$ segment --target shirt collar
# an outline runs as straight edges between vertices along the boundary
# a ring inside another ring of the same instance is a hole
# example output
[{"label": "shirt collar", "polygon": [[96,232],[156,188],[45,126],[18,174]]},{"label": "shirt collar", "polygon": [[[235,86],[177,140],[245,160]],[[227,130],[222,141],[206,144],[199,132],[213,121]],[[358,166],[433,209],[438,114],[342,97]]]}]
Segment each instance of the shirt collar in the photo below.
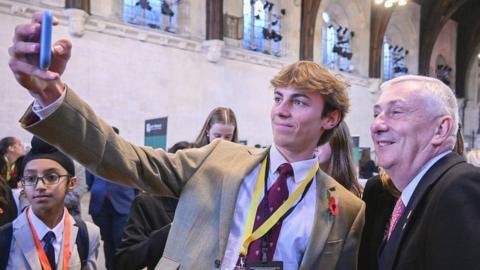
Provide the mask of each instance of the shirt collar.
[{"label": "shirt collar", "polygon": [[[295,183],[299,183],[303,181],[307,175],[310,169],[314,166],[317,161],[317,158],[313,156],[313,152],[312,155],[313,158],[305,160],[295,162],[289,164],[292,166],[294,173],[293,179],[292,179]],[[275,145],[272,145],[269,152],[270,165],[269,168],[269,175],[273,175],[277,173],[277,170],[280,165],[284,163],[288,163],[288,162],[279,151]],[[289,177],[290,180],[293,177]]]},{"label": "shirt collar", "polygon": [[[64,212],[62,218],[58,224],[53,228],[49,228],[46,224],[37,217],[33,211],[29,211],[32,224],[35,229],[37,234],[39,238],[39,240],[42,240],[46,233],[50,231],[52,231],[55,235],[55,239],[61,239],[63,234],[64,228],[64,220],[66,211],[64,209]],[[32,210],[31,207],[30,210]]]},{"label": "shirt collar", "polygon": [[430,160],[422,167],[417,175],[409,183],[404,189],[401,195],[401,198],[405,206],[407,206],[413,194],[421,179],[432,166],[443,157],[453,151],[447,151],[438,155]]}]

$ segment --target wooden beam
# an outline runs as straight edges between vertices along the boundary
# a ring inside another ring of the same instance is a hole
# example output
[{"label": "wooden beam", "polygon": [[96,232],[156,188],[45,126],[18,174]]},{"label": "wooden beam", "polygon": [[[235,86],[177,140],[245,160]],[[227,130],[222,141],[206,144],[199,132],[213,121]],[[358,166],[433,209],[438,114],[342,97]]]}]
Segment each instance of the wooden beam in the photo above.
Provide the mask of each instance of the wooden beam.
[{"label": "wooden beam", "polygon": [[395,7],[389,8],[385,8],[381,5],[377,5],[371,2],[371,11],[370,34],[369,74],[369,77],[376,78],[381,78],[383,47],[383,41],[385,34],[386,30]]},{"label": "wooden beam", "polygon": [[300,49],[299,56],[300,60],[309,60],[313,61],[314,55],[314,40],[316,20],[321,0],[302,0],[301,9],[301,16],[300,39]]},{"label": "wooden beam", "polygon": [[432,55],[433,48],[440,33],[446,23],[461,6],[465,4],[468,0],[445,0],[441,1],[433,0],[424,0],[422,4],[420,24],[420,39],[419,62],[419,66],[418,73],[424,75],[430,75],[429,72],[430,63]]},{"label": "wooden beam", "polygon": [[219,40],[223,40],[223,0],[207,0],[206,3],[206,39],[209,40],[215,39]]},{"label": "wooden beam", "polygon": [[65,3],[65,9],[74,8],[83,10],[89,14],[91,14],[90,11],[90,0],[66,0]]}]

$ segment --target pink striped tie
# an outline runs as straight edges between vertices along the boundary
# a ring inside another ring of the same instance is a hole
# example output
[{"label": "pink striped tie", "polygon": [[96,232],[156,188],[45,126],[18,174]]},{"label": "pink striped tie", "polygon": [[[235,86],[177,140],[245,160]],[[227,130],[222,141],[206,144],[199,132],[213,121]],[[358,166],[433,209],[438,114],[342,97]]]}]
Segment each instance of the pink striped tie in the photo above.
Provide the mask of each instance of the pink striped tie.
[{"label": "pink striped tie", "polygon": [[405,206],[400,196],[394,207],[390,221],[390,223],[388,233],[387,240],[391,238],[390,237],[399,220],[403,213],[405,209]]}]

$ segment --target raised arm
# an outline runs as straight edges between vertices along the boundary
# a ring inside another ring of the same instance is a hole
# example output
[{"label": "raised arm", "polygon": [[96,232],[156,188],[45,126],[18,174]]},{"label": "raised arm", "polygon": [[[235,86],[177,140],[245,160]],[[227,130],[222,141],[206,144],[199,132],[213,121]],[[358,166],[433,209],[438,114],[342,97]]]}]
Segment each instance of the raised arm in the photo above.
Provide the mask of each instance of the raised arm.
[{"label": "raised arm", "polygon": [[[19,25],[15,28],[13,43],[9,50],[10,59],[9,64],[10,68],[19,84],[26,88],[39,105],[47,106],[59,98],[63,92],[65,87],[60,77],[65,69],[71,54],[72,43],[67,40],[60,40],[55,42],[52,49],[52,62],[49,70],[43,70],[38,67],[40,44],[39,44],[42,19],[41,13],[35,13],[30,23]],[[53,25],[58,25],[58,20],[53,17]]]}]

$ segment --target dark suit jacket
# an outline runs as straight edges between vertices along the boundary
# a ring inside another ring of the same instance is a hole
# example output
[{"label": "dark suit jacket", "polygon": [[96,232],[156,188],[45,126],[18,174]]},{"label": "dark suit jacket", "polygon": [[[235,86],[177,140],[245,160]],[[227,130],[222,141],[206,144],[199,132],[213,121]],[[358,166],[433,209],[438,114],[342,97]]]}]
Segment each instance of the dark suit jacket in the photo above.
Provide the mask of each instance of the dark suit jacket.
[{"label": "dark suit jacket", "polygon": [[379,176],[374,176],[367,181],[363,194],[363,199],[366,204],[365,225],[363,230],[361,243],[360,246],[358,270],[374,270],[378,269],[378,262],[379,248],[382,242],[395,204],[397,199],[386,189],[383,186]]},{"label": "dark suit jacket", "polygon": [[120,270],[142,269],[146,267],[153,269],[161,258],[164,250],[168,235],[174,215],[178,200],[179,199],[143,193],[137,196],[134,201],[131,208],[129,220],[125,226],[122,241],[119,246],[115,255],[115,269]]},{"label": "dark suit jacket", "polygon": [[127,186],[113,183],[107,181],[100,177],[96,176],[87,170],[86,171],[86,181],[89,188],[91,192],[91,196],[89,208],[89,214],[94,215],[98,214],[102,208],[107,195],[113,207],[117,213],[125,215],[129,213],[129,210],[133,201],[135,197],[135,189]]},{"label": "dark suit jacket", "polygon": [[460,270],[479,269],[480,253],[480,169],[466,163],[464,158],[455,153],[451,153],[441,159],[430,168],[419,183],[389,240],[383,249],[379,264],[381,270],[444,270],[456,269]]}]

